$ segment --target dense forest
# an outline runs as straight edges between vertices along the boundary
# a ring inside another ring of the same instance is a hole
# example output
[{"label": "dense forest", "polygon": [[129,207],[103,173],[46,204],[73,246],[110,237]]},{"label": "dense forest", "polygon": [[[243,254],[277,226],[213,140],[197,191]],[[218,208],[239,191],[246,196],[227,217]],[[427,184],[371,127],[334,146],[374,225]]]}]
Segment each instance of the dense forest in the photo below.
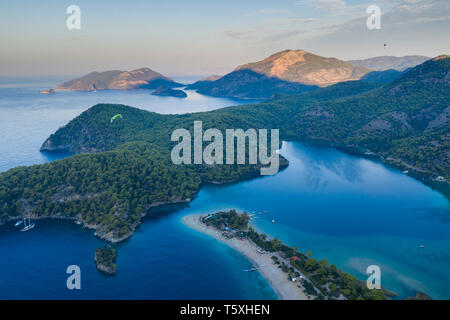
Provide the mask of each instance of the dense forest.
[{"label": "dense forest", "polygon": [[[119,241],[131,235],[143,216],[153,207],[161,204],[190,202],[205,182],[224,183],[259,176],[260,165],[173,165],[170,159],[170,150],[176,144],[169,139],[174,129],[185,128],[192,132],[194,121],[203,120],[203,129],[254,128],[280,129],[281,139],[319,142],[338,147],[353,147],[365,152],[376,153],[389,163],[431,179],[442,178],[450,181],[449,158],[449,107],[450,57],[444,56],[429,61],[411,70],[392,82],[385,85],[355,81],[347,82],[297,95],[278,95],[273,99],[262,103],[226,108],[209,112],[174,115],[162,115],[126,106],[101,104],[92,107],[50,136],[42,146],[42,151],[70,151],[74,156],[47,164],[16,168],[0,174],[0,219],[29,215],[35,217],[62,217],[75,219],[97,230],[98,235],[108,240]],[[123,117],[111,123],[111,117],[120,113]],[[287,166],[287,159],[281,158],[281,166]]]}]

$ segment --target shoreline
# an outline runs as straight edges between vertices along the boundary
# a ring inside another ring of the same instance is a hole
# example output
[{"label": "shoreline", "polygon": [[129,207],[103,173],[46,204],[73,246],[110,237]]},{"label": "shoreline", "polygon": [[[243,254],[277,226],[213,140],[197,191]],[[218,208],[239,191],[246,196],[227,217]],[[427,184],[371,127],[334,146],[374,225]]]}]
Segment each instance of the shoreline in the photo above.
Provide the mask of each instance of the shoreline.
[{"label": "shoreline", "polygon": [[182,222],[188,227],[202,233],[210,236],[234,249],[242,254],[256,266],[257,266],[261,275],[266,279],[269,284],[277,294],[280,300],[311,300],[307,295],[302,288],[298,287],[298,282],[294,282],[290,281],[286,273],[283,272],[278,266],[274,264],[271,258],[273,254],[267,253],[262,254],[257,252],[258,247],[247,239],[228,239],[221,235],[220,231],[214,228],[207,226],[200,221],[200,218],[204,215],[200,215],[187,215],[182,218]]}]

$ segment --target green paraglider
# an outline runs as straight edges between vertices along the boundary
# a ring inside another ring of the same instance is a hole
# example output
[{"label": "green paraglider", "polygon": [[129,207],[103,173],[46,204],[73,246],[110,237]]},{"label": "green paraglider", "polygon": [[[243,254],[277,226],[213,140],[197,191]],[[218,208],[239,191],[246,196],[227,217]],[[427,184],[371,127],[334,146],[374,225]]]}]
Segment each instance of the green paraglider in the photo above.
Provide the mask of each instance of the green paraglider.
[{"label": "green paraglider", "polygon": [[115,115],[111,118],[110,123],[112,123],[118,118],[123,119],[123,116],[121,114],[117,114]]}]

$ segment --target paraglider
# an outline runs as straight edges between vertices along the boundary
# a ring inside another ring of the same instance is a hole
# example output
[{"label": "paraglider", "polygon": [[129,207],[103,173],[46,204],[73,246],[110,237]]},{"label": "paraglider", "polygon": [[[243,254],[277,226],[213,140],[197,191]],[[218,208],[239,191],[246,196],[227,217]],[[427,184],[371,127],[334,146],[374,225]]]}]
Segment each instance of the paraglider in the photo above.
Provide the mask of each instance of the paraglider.
[{"label": "paraglider", "polygon": [[121,114],[117,114],[115,115],[111,118],[110,123],[112,123],[118,118],[123,119],[123,116]]}]

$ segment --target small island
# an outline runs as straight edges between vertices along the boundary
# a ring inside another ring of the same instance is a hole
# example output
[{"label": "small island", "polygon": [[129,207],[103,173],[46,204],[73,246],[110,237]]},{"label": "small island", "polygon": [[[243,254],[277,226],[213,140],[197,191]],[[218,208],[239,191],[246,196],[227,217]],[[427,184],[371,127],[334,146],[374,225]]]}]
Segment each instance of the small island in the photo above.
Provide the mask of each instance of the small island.
[{"label": "small island", "polygon": [[49,89],[41,91],[39,92],[42,94],[54,94],[56,91],[54,89],[50,88]]},{"label": "small island", "polygon": [[218,212],[214,214],[184,216],[183,221],[187,226],[211,236],[237,250],[253,262],[254,266],[245,271],[260,271],[277,293],[280,299],[285,300],[391,300],[390,296],[397,295],[383,288],[379,290],[369,290],[364,282],[351,275],[340,270],[334,265],[324,259],[319,261],[311,256],[311,252],[303,253],[299,251],[297,247],[291,247],[284,244],[277,238],[268,239],[267,235],[256,232],[248,223],[252,216],[245,213],[237,213],[234,209],[227,212]]},{"label": "small island", "polygon": [[422,292],[416,292],[416,295],[412,297],[407,297],[403,300],[432,300],[432,298],[426,294]]},{"label": "small island", "polygon": [[115,249],[114,249],[110,247],[105,247],[101,248],[98,248],[95,252],[95,257],[94,259],[98,270],[103,273],[109,275],[114,275],[116,272],[116,267],[115,262],[117,254]]},{"label": "small island", "polygon": [[157,96],[167,96],[181,98],[185,98],[188,96],[187,95],[184,91],[170,88],[169,87],[161,86],[160,86],[153,92],[150,94]]}]

